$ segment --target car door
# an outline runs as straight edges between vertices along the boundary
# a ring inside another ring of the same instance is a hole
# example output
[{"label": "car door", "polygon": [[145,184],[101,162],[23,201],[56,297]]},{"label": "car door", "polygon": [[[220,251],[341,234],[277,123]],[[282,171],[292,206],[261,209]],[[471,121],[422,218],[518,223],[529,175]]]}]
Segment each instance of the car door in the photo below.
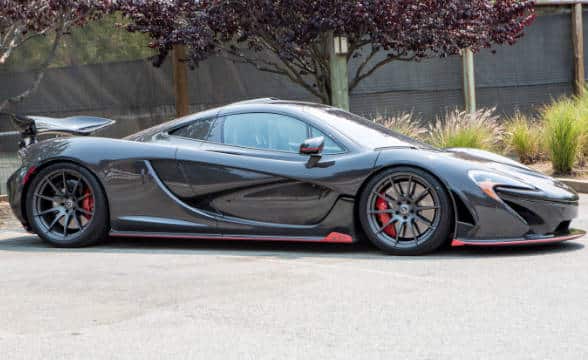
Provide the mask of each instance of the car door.
[{"label": "car door", "polygon": [[[166,231],[173,232],[206,234],[213,236],[217,235],[216,224],[217,226],[218,213],[206,206],[207,202],[200,197],[194,196],[194,191],[183,170],[179,161],[175,161],[168,159],[150,159],[149,163],[167,190],[173,194],[173,199],[182,211],[180,215],[174,214],[176,210],[166,209],[165,204],[161,204],[165,210],[162,214],[169,213],[170,219],[165,220]],[[152,142],[175,146],[176,152],[181,148],[188,148],[194,151],[200,148],[213,132],[213,128],[215,121],[215,116],[192,119],[189,123],[184,123],[155,134],[151,139]]]},{"label": "car door", "polygon": [[201,206],[212,209],[220,215],[219,230],[226,234],[278,234],[286,230],[291,234],[318,223],[327,216],[341,194],[337,191],[321,183],[321,179],[331,178],[336,171],[338,159],[344,156],[345,150],[330,138],[330,154],[323,154],[319,166],[310,166],[310,157],[298,153],[300,144],[312,134],[313,128],[303,120],[283,114],[257,112],[229,114],[217,120],[215,127],[216,133],[198,148],[178,147],[177,159],[192,187],[194,197],[206,198]]}]

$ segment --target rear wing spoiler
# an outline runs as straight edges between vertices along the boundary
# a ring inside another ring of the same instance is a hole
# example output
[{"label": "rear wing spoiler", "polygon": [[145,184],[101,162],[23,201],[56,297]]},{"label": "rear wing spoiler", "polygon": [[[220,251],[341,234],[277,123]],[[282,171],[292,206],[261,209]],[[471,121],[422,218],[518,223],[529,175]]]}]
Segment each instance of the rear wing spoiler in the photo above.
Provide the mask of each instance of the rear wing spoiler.
[{"label": "rear wing spoiler", "polygon": [[15,114],[7,114],[10,118],[12,122],[19,130],[21,137],[19,147],[24,148],[37,142],[37,136],[43,134],[53,134],[64,135],[85,136],[90,135],[98,131],[114,124],[116,120],[87,116],[76,116],[64,118],[54,118],[38,116],[27,116]]}]

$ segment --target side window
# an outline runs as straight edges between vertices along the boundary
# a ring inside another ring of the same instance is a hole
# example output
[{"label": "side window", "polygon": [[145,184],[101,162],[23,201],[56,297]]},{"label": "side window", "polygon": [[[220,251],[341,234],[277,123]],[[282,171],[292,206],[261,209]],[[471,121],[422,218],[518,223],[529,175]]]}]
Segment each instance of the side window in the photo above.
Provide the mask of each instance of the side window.
[{"label": "side window", "polygon": [[225,144],[254,148],[292,152],[298,152],[300,145],[307,137],[307,125],[303,122],[294,118],[282,115],[269,113],[249,113],[245,114],[227,115],[224,120],[223,131],[223,140]]},{"label": "side window", "polygon": [[170,134],[175,136],[179,136],[192,139],[199,140],[207,140],[211,131],[212,126],[214,122],[214,119],[204,119],[195,121],[185,126],[172,131]]},{"label": "side window", "polygon": [[312,129],[311,127],[311,138],[323,136],[325,140],[325,143],[323,151],[324,154],[334,154],[343,152],[345,151],[328,136],[323,133],[319,130],[313,127]]}]

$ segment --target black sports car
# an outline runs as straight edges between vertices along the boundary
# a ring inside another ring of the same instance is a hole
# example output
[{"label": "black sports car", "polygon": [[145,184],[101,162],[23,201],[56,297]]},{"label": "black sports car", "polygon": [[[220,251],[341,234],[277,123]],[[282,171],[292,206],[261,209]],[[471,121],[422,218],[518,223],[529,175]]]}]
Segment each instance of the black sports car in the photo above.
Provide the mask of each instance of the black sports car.
[{"label": "black sports car", "polygon": [[107,237],[159,237],[205,239],[262,240],[351,243],[365,236],[376,246],[391,254],[408,255],[428,253],[449,242],[454,246],[473,245],[508,245],[555,242],[582,237],[584,232],[569,228],[578,211],[578,195],[566,185],[502,156],[475,149],[436,149],[337,108],[317,104],[269,99],[257,99],[233,104],[181,118],[140,132],[121,140],[95,137],[60,137],[38,142],[37,136],[42,133],[86,135],[111,124],[112,120],[88,117],[56,118],[12,116],[22,132],[21,150],[22,166],[8,180],[9,198],[13,211],[26,228],[56,246],[73,247],[93,244]]}]

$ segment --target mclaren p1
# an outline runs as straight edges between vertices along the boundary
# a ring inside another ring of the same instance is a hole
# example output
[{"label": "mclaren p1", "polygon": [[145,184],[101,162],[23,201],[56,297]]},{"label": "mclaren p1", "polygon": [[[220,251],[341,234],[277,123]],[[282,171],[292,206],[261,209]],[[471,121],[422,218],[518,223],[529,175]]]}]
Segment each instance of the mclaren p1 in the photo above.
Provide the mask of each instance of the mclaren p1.
[{"label": "mclaren p1", "polygon": [[[514,245],[558,242],[581,237],[585,232],[569,227],[578,212],[578,195],[568,186],[508,158],[484,151],[464,148],[438,149],[399,134],[364,118],[340,109],[319,104],[271,99],[257,99],[232,104],[177,119],[120,139],[87,136],[111,124],[113,120],[83,116],[60,119],[32,116],[11,116],[21,132],[20,156],[23,165],[8,179],[9,199],[13,211],[24,227],[57,247],[75,247],[91,245],[110,237],[140,237],[349,243],[366,238],[385,252],[398,255],[417,255],[431,252],[443,245],[464,246]],[[39,140],[44,134],[75,135]]]}]

